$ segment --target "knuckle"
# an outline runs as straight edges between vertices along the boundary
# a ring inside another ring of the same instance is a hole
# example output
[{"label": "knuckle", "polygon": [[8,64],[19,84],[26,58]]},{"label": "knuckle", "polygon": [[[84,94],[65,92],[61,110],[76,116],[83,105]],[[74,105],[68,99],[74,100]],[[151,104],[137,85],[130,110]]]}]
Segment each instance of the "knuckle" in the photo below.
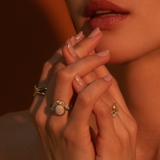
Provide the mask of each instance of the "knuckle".
[{"label": "knuckle", "polygon": [[53,74],[57,73],[57,72],[65,67],[65,64],[62,62],[57,63],[54,67],[53,72]]},{"label": "knuckle", "polygon": [[111,115],[111,108],[106,104],[102,104],[99,108],[98,112],[99,116],[104,117],[112,116]]},{"label": "knuckle", "polygon": [[59,70],[56,74],[56,82],[61,83],[65,82],[69,79],[70,75],[68,71],[66,69],[63,69]]},{"label": "knuckle", "polygon": [[68,126],[68,128],[67,126],[63,132],[63,136],[64,140],[74,143],[75,143],[76,138],[77,139],[73,133],[73,129],[72,128]]},{"label": "knuckle", "polygon": [[90,104],[92,100],[91,96],[88,94],[84,92],[83,92],[79,94],[77,98],[77,99],[79,103],[82,107]]},{"label": "knuckle", "polygon": [[47,72],[49,70],[51,70],[49,69],[53,66],[52,65],[49,61],[46,61],[43,66],[42,72],[43,70],[43,72]]},{"label": "knuckle", "polygon": [[45,125],[45,123],[43,119],[42,118],[42,113],[39,111],[37,111],[34,116],[34,121],[37,128],[43,128]]}]

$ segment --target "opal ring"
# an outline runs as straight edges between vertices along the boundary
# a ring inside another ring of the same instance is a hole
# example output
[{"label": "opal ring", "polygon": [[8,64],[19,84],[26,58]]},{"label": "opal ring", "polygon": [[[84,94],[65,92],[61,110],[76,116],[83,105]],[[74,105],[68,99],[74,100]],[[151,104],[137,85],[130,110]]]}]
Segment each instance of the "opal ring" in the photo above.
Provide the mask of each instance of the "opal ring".
[{"label": "opal ring", "polygon": [[47,90],[47,85],[41,86],[40,87],[36,87],[36,84],[34,87],[34,92],[33,96],[37,95],[37,94],[45,96],[43,95],[45,95],[45,91]]},{"label": "opal ring", "polygon": [[111,108],[111,113],[113,118],[117,115],[118,115],[119,110],[115,103],[114,103],[112,107]]},{"label": "opal ring", "polygon": [[65,114],[65,110],[66,111],[70,110],[70,108],[64,101],[60,100],[56,100],[51,106],[51,110],[54,115],[61,116]]}]

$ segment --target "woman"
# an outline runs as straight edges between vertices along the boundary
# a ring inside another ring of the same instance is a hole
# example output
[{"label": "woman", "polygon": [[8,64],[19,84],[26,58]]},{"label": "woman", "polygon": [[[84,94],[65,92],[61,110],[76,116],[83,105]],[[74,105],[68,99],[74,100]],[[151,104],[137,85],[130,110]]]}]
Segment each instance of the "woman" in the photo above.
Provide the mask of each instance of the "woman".
[{"label": "woman", "polygon": [[[30,109],[30,114],[39,132],[48,157],[51,159],[61,160],[66,159],[108,160],[122,160],[134,159],[141,160],[156,160],[160,159],[159,150],[159,130],[158,126],[160,123],[158,118],[159,94],[159,80],[160,76],[159,69],[159,32],[160,23],[158,19],[160,13],[159,8],[159,2],[150,0],[144,1],[136,1],[114,0],[109,2],[104,0],[65,0],[68,6],[77,30],[78,31],[84,30],[86,37],[81,32],[76,36],[68,40],[62,49],[59,49],[50,60],[45,63],[41,78],[38,86],[42,86],[42,88],[36,88],[35,92],[36,96]],[[57,104],[53,103],[58,99],[62,99],[65,103],[71,104],[69,112],[61,103],[58,110]],[[120,85],[123,97],[115,80],[103,65],[109,63],[108,67]],[[47,90],[44,97],[36,92],[44,93],[41,89],[45,89],[44,85],[47,85]],[[137,141],[136,136],[137,130],[136,121],[138,125]],[[73,95],[76,90],[77,96]]]}]

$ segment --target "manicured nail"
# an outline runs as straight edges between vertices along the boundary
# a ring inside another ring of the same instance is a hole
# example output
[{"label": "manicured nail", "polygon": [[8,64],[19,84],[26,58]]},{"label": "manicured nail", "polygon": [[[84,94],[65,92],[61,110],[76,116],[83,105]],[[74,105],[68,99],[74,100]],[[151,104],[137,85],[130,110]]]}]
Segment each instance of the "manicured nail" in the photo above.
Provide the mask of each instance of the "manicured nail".
[{"label": "manicured nail", "polygon": [[71,44],[73,47],[76,43],[76,40],[74,36],[73,35],[70,39]]},{"label": "manicured nail", "polygon": [[96,54],[96,55],[102,57],[109,55],[109,50],[105,50],[103,51]]},{"label": "manicured nail", "polygon": [[97,36],[100,31],[99,27],[98,27],[92,31],[88,37],[91,38],[96,36],[96,34]]},{"label": "manicured nail", "polygon": [[107,81],[109,81],[113,78],[112,77],[111,75],[108,75],[103,78],[103,79]]},{"label": "manicured nail", "polygon": [[75,81],[76,81],[78,85],[83,86],[84,86],[84,82],[83,81],[80,77],[81,76],[77,75],[75,77]]},{"label": "manicured nail", "polygon": [[83,36],[83,32],[82,31],[78,33],[75,37],[76,40],[78,40],[82,38]]},{"label": "manicured nail", "polygon": [[77,55],[72,45],[70,44],[72,43],[68,43],[67,45],[69,53],[72,55],[70,56],[77,57]]}]

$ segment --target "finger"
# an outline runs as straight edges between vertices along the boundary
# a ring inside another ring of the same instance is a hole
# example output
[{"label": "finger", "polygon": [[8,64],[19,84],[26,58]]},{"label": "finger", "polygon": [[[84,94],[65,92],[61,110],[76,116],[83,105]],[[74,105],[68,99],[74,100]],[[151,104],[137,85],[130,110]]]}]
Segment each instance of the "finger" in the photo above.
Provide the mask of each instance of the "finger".
[{"label": "finger", "polygon": [[[46,101],[46,97],[40,96],[36,96],[34,99],[32,104],[29,110],[29,113],[34,123],[36,123],[36,126],[40,126],[38,125],[45,127],[45,125],[50,113],[50,109],[46,107],[47,105]],[[56,51],[56,52],[44,65],[40,79],[38,86],[41,86],[48,85],[48,83],[52,74],[54,66],[59,62],[61,63],[63,62],[62,53],[62,48],[61,48]],[[76,36],[71,38],[70,41],[75,44],[74,45],[80,41],[84,38],[84,36],[82,32],[81,32],[76,35]]]},{"label": "finger", "polygon": [[[75,51],[75,50],[70,42],[69,44],[68,42],[68,45],[65,45],[63,48],[63,52],[62,52],[65,62],[66,65],[68,65],[74,62],[79,59],[80,59],[80,58]],[[83,78],[83,79],[86,83],[90,83],[94,80],[98,78],[94,72],[93,70],[92,72],[88,74],[88,75]]]},{"label": "finger", "polygon": [[[114,97],[116,97],[116,99],[119,103],[121,107],[122,106],[125,112],[131,117],[132,117],[132,116],[129,111],[126,104],[122,94],[119,88],[119,86],[115,78],[113,76],[113,81],[112,85],[109,90],[110,94]],[[103,65],[99,67],[94,70],[95,74],[100,78],[101,78],[108,74],[111,74],[105,65]]]},{"label": "finger", "polygon": [[[62,52],[65,62],[66,65],[68,65],[74,62],[80,58],[77,54],[71,43],[68,43],[68,45],[65,45],[63,48],[63,52]],[[94,71],[90,72],[89,74],[84,77],[83,76],[83,80],[86,82],[84,83],[90,83],[96,79],[98,78]],[[92,54],[94,50],[89,54],[92,55],[94,54]],[[108,51],[109,53],[109,50]]]},{"label": "finger", "polygon": [[[100,138],[104,140],[113,144],[113,141],[109,141],[112,140],[114,137],[114,140],[117,139],[117,134],[118,136],[118,137],[121,141],[126,142],[126,139],[128,139],[130,134],[131,136],[131,143],[134,144],[135,144],[136,140],[136,131],[137,129],[135,121],[132,120],[123,110],[117,103],[115,100],[111,103],[109,103],[109,105],[106,103],[100,98],[96,103],[94,106],[93,111],[96,117],[98,127],[98,131]],[[78,93],[82,91],[85,87],[84,81],[77,75],[75,78],[75,80],[73,82],[73,86],[76,92]],[[117,106],[119,110],[119,114],[113,120],[111,113],[111,108],[114,102]],[[123,144],[127,146],[129,144]]]},{"label": "finger", "polygon": [[[42,86],[47,85],[49,81],[52,74],[51,75],[54,66],[55,66],[56,63],[62,59],[62,53],[61,55],[62,50],[61,49],[57,50],[57,51],[47,62],[46,61],[43,67],[42,73],[40,79],[38,86]],[[41,95],[38,96],[36,95],[30,108],[29,111],[30,114],[32,119],[34,119],[36,113],[40,105],[43,100],[44,97]]]},{"label": "finger", "polygon": [[[110,59],[109,58],[108,52],[105,52],[105,51],[101,53],[96,54],[98,55],[87,56],[83,58],[79,59],[75,62],[65,67],[59,71],[56,75],[54,74],[50,84],[46,93],[47,101],[47,105],[49,109],[51,104],[51,103],[58,99],[62,100],[68,104],[69,104],[71,99],[73,95],[72,83],[76,75],[80,75],[82,77],[89,73],[90,72],[95,68],[104,63],[108,63],[106,62]],[[68,116],[68,112],[66,112],[63,116],[59,117],[60,116],[52,116],[51,114],[50,122],[57,122],[55,127],[58,127],[58,129],[60,125],[62,127],[66,124]],[[53,91],[54,89],[54,93]]]},{"label": "finger", "polygon": [[[63,52],[62,53],[64,57],[64,60],[67,62],[68,66],[71,62],[72,63],[78,59],[79,59],[79,57],[76,53],[74,49],[71,44],[68,44],[68,46],[66,46],[63,48]],[[91,72],[84,77],[83,76],[83,80],[86,85],[90,83],[96,79],[98,78],[94,71]],[[107,90],[106,94],[105,92],[101,98],[101,99],[105,101],[109,104],[113,104],[113,102],[111,100],[110,96],[111,96]],[[94,50],[93,51],[90,55],[96,55],[95,54],[95,53],[93,54]],[[74,88],[77,93],[78,93],[78,89],[77,91],[76,87]],[[78,82],[78,79],[79,77],[76,78]],[[74,82],[73,85],[74,87]],[[109,53],[109,50],[108,51]]]},{"label": "finger", "polygon": [[[71,87],[73,80],[76,75],[80,75],[78,76],[83,77],[89,73],[97,67],[102,64],[107,63],[110,57],[108,52],[106,50],[95,55],[89,56],[87,56],[83,58],[79,59],[75,62],[65,67],[56,74],[56,77],[54,76],[55,81],[58,90],[57,90],[57,92],[55,87],[55,89],[56,93],[60,93],[62,93],[61,90],[61,89],[60,90],[58,88],[60,88],[62,88],[62,85],[65,91],[62,92],[67,93],[64,95],[67,95],[70,90],[71,92],[72,87]],[[66,82],[64,83],[62,84],[62,82]],[[60,92],[58,92],[58,91],[59,90]],[[57,94],[55,94],[55,95],[56,96]]]},{"label": "finger", "polygon": [[[65,61],[67,65],[73,62],[80,57],[83,57],[90,54],[98,44],[101,40],[103,35],[101,31],[100,32],[99,28],[96,28],[89,36],[85,38],[81,38],[82,40],[78,43],[75,44],[75,46],[73,44],[75,43],[72,43],[70,39],[67,44],[69,45],[65,45],[63,49],[63,54]],[[73,47],[73,45],[74,46],[74,50]]]},{"label": "finger", "polygon": [[82,31],[80,32],[75,36],[74,36],[67,40],[65,44],[71,43],[72,47],[73,46],[77,43],[79,42],[85,37]]},{"label": "finger", "polygon": [[[94,105],[93,112],[95,114],[97,121],[98,128],[101,129],[100,132],[98,131],[101,136],[104,137],[106,134],[106,130],[107,132],[109,131],[108,135],[115,135],[115,130],[113,120],[111,113],[111,107],[101,99],[101,96]],[[76,92],[79,94],[86,86],[84,82],[80,77],[81,76],[76,75],[75,80],[73,82],[73,86]],[[104,115],[105,117],[105,121],[104,121],[102,116],[101,118],[101,113],[103,117]],[[110,77],[110,75],[108,80],[109,82]],[[102,124],[101,122],[102,120]],[[107,77],[108,79],[108,76]]]},{"label": "finger", "polygon": [[84,82],[79,75],[76,75],[74,80],[73,83],[73,87],[77,94],[79,94],[79,92],[80,92],[88,85],[84,83]]},{"label": "finger", "polygon": [[99,43],[102,40],[103,34],[100,30],[101,29],[97,28],[96,29],[92,31],[90,35],[82,40],[74,46],[75,51],[80,58],[85,56],[87,55],[94,50],[94,49]]},{"label": "finger", "polygon": [[[51,73],[54,66],[56,64],[60,61],[62,61],[63,57],[62,56],[62,48],[59,48],[56,52],[44,65],[41,76],[39,83],[39,86],[42,86],[47,84],[50,78],[50,75],[52,75],[48,73],[50,72]],[[66,42],[66,44],[68,40],[69,41],[73,44],[71,45],[74,45],[80,41],[84,38],[84,36],[83,32],[78,33],[76,36],[75,36],[67,40]]]},{"label": "finger", "polygon": [[76,126],[78,123],[79,128],[83,129],[81,128],[88,126],[88,121],[91,113],[96,102],[100,97],[110,86],[112,82],[111,82],[111,76],[109,76],[110,78],[106,79],[107,78],[99,79],[96,80],[90,84],[79,93],[72,112],[69,118],[68,124],[69,122],[71,126]]},{"label": "finger", "polygon": [[[125,101],[119,87],[118,83],[114,77],[113,76],[113,81],[112,85],[109,90],[109,92],[112,96],[113,97],[115,98],[116,96],[116,99],[119,104],[128,115],[133,118],[130,112],[129,111]],[[110,74],[109,70],[104,66],[101,66],[97,68],[96,67],[95,72],[98,77],[102,77],[107,74]]]},{"label": "finger", "polygon": [[[60,63],[64,62],[63,61],[62,52],[62,48],[59,48],[53,56],[44,64],[43,68],[39,82],[38,86],[41,86],[48,85],[48,83],[52,74],[54,66],[59,62]],[[44,97],[41,95],[35,97],[31,107],[30,108],[29,113],[30,111],[30,115],[31,113],[34,118],[34,116],[42,101]],[[68,40],[69,41],[73,43],[74,43],[74,45],[80,41],[84,38],[84,36],[83,32],[81,32],[79,33],[75,36]],[[61,66],[62,67],[58,69],[60,69],[63,67]],[[67,41],[66,42],[67,44]]]},{"label": "finger", "polygon": [[99,137],[107,142],[108,140],[108,144],[111,140],[117,136],[116,134],[116,130],[115,129],[113,120],[111,112],[111,107],[106,103],[100,99],[99,99],[96,104],[96,106],[99,105],[97,106],[99,107],[95,107],[95,108],[93,112],[96,117],[96,119],[98,130],[98,135]]},{"label": "finger", "polygon": [[[109,105],[100,98],[99,98],[94,105],[93,112],[96,117],[96,119],[98,130],[98,141],[103,141],[103,144],[104,145],[113,144],[120,140],[125,140],[126,132],[128,135],[128,132],[125,125],[123,123],[118,115],[113,119],[111,112],[111,106],[113,105]],[[79,94],[85,87],[83,80],[77,75],[74,81],[73,80],[73,85],[75,89]],[[127,114],[123,113],[123,117],[124,115],[126,120],[128,120],[128,118],[126,118]],[[85,113],[81,113],[84,115],[86,112],[85,110]],[[98,143],[102,143],[102,142],[98,142]],[[79,112],[77,111],[76,111],[77,113]],[[78,124],[80,123],[78,122],[77,122]],[[81,114],[80,112],[79,114]],[[77,118],[77,115],[76,116]],[[84,117],[83,118],[84,120]],[[128,136],[127,137],[128,139]]]},{"label": "finger", "polygon": [[[131,136],[131,141],[134,145],[136,141],[136,139],[137,125],[135,120],[127,114],[126,113],[123,109],[116,101],[115,99],[114,102],[118,108],[119,110],[118,116],[119,116],[123,124],[128,132]],[[121,138],[125,138],[126,137],[125,134],[120,135],[123,137]],[[121,134],[120,132],[119,135]]]}]

